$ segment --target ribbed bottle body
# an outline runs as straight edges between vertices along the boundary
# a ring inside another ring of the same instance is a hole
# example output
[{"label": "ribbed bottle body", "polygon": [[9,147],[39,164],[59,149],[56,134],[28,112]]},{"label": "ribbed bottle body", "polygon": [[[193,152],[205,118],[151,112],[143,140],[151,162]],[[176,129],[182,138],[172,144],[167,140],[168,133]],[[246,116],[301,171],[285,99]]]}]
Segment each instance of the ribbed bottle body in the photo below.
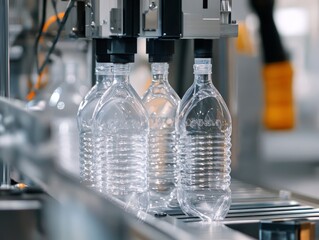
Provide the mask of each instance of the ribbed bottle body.
[{"label": "ribbed bottle body", "polygon": [[73,118],[69,117],[61,118],[56,118],[52,124],[52,138],[55,143],[57,162],[62,168],[75,175],[78,177],[79,175],[79,141],[77,127],[76,119],[76,115],[74,114]]},{"label": "ribbed bottle body", "polygon": [[96,63],[96,77],[97,83],[86,96],[81,103],[78,112],[77,117],[78,125],[80,153],[79,152],[80,164],[80,179],[81,183],[98,191],[101,191],[100,180],[96,177],[98,176],[97,171],[99,171],[99,164],[96,159],[95,153],[93,127],[93,117],[95,109],[100,99],[104,93],[108,90],[112,83],[113,77],[112,64],[108,63]]},{"label": "ribbed bottle body", "polygon": [[107,124],[103,124],[98,127],[97,142],[97,153],[101,158],[101,170],[100,175],[102,192],[126,202],[135,194],[145,193],[147,189],[147,184],[146,173],[147,167],[146,163],[147,153],[147,149],[145,149],[145,144],[147,143],[148,133],[146,129],[142,130],[137,130],[119,129],[115,132],[111,132]]},{"label": "ribbed bottle body", "polygon": [[99,171],[97,171],[97,177],[100,181],[101,190],[103,194],[123,201],[127,207],[138,209],[145,209],[147,205],[147,167],[149,130],[147,113],[139,97],[128,81],[128,66],[119,65],[115,67],[115,74],[114,83],[108,91],[103,96],[98,104],[100,107],[95,111],[94,135],[96,151],[96,161],[99,162]]},{"label": "ribbed bottle body", "polygon": [[142,100],[147,112],[148,112],[150,133],[149,142],[149,168],[148,172],[150,211],[163,211],[166,207],[177,205],[175,189],[176,183],[176,168],[177,154],[176,147],[177,143],[176,132],[176,126],[175,121],[180,100],[174,89],[170,86],[167,78],[168,74],[168,63],[152,63],[152,68],[153,78],[152,83]]},{"label": "ribbed bottle body", "polygon": [[221,96],[213,85],[211,79],[211,65],[209,60],[198,60],[199,64],[194,64],[195,81],[193,87],[194,91],[191,98],[187,102],[179,114],[178,123],[179,144],[178,145],[178,169],[180,174],[178,181],[178,200],[183,211],[199,217],[203,220],[208,221],[220,220],[224,219],[230,207],[231,201],[230,181],[231,145],[231,135],[232,127],[230,114],[226,105]]},{"label": "ribbed bottle body", "polygon": [[175,186],[176,182],[175,178],[176,160],[176,133],[174,128],[169,129],[159,130],[152,129],[150,130],[149,147],[149,163],[148,178],[149,184],[150,204],[150,208],[155,210],[159,210],[164,209],[175,204],[174,201],[177,198],[174,195]]},{"label": "ribbed bottle body", "polygon": [[86,122],[82,122],[81,129],[79,133],[80,139],[80,177],[81,183],[85,184],[85,185],[90,187],[95,188],[95,182],[94,177],[95,167],[94,158],[93,137],[92,126],[90,123]]},{"label": "ribbed bottle body", "polygon": [[205,220],[222,220],[226,215],[229,209],[231,203],[230,180],[230,149],[231,145],[230,140],[230,136],[231,128],[225,132],[215,131],[210,133],[197,131],[198,132],[186,131],[181,133],[180,140],[181,152],[184,157],[180,159],[180,185],[178,193],[181,200],[181,207],[184,211],[200,217]]},{"label": "ribbed bottle body", "polygon": [[192,97],[194,93],[194,84],[192,84],[187,90],[183,96],[180,102],[178,109],[178,114],[181,113],[181,112],[184,108],[188,102]]},{"label": "ribbed bottle body", "polygon": [[133,205],[134,208],[140,208],[139,204],[146,205],[140,202],[146,199],[141,199],[147,191],[147,170],[148,148],[148,139],[149,135],[148,126],[148,120],[140,104],[134,105],[130,98],[126,98],[121,101],[112,100],[102,107],[96,117],[95,138],[96,156],[96,160],[99,164],[99,170],[96,177],[100,180],[99,184],[101,188],[101,192],[109,196],[114,197],[128,204]]},{"label": "ribbed bottle body", "polygon": [[80,181],[85,185],[92,188],[97,189],[97,181],[95,178],[96,164],[94,154],[93,129],[93,120],[92,118],[95,106],[96,105],[101,94],[99,94],[95,85],[92,89],[84,99],[81,104],[77,115],[79,138],[79,144],[80,150],[79,154],[80,168]]}]

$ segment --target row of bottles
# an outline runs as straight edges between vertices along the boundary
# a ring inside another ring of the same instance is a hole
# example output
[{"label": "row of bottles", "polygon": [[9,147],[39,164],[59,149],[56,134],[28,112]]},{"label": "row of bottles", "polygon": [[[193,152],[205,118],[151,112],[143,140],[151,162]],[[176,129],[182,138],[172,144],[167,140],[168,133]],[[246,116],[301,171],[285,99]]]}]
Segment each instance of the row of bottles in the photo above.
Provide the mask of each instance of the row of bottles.
[{"label": "row of bottles", "polygon": [[173,53],[172,42],[168,41],[148,40],[148,50],[153,76],[151,85],[141,100],[129,82],[130,66],[129,62],[117,62],[109,63],[111,59],[105,55],[96,65],[96,84],[83,100],[78,111],[78,124],[80,140],[80,173],[81,181],[86,185],[93,188],[102,193],[125,202],[128,206],[143,210],[154,212],[162,211],[170,207],[180,206],[184,212],[200,217],[204,220],[210,221],[223,219],[229,210],[231,200],[230,191],[230,152],[231,120],[226,104],[212,83],[211,75],[212,71],[211,58],[212,45],[210,40],[201,40],[195,41],[195,60],[194,69],[195,79],[194,83],[186,93],[181,101],[168,81],[169,62]]}]

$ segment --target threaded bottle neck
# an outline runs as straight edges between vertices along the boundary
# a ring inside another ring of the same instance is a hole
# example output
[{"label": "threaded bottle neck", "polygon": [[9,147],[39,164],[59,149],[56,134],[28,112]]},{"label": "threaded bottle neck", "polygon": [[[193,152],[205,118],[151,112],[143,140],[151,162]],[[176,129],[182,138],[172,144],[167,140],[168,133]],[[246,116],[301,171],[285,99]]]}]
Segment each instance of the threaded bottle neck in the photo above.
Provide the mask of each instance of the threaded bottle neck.
[{"label": "threaded bottle neck", "polygon": [[152,63],[151,65],[153,78],[152,79],[153,83],[154,82],[168,81],[168,74],[169,64],[167,63]]},{"label": "threaded bottle neck", "polygon": [[77,64],[74,62],[67,62],[65,65],[65,81],[69,84],[75,84],[77,80]]},{"label": "threaded bottle neck", "polygon": [[113,66],[114,78],[114,82],[129,82],[130,66],[130,64],[114,64]]},{"label": "threaded bottle neck", "polygon": [[113,64],[111,63],[96,63],[95,73],[96,75],[96,85],[98,89],[103,89],[111,84],[113,80]]},{"label": "threaded bottle neck", "polygon": [[97,62],[96,64],[95,73],[97,76],[100,75],[113,75],[113,63],[103,63]]},{"label": "threaded bottle neck", "polygon": [[195,76],[196,75],[201,75],[199,74],[205,75],[212,74],[212,68],[211,59],[209,58],[195,58],[195,63],[193,67]]},{"label": "threaded bottle neck", "polygon": [[212,68],[211,59],[209,58],[196,58],[195,60],[194,69],[195,81],[196,85],[199,85],[212,84],[212,80],[211,76],[212,72]]}]

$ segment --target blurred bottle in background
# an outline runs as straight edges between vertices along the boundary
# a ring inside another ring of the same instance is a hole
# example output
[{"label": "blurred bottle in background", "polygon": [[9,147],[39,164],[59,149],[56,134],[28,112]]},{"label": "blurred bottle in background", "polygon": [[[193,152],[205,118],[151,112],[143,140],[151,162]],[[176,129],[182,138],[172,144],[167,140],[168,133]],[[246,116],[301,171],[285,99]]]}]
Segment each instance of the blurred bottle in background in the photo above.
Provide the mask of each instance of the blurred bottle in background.
[{"label": "blurred bottle in background", "polygon": [[194,92],[191,99],[186,103],[179,116],[178,124],[179,142],[179,162],[178,160],[180,174],[178,186],[178,200],[183,211],[199,217],[205,221],[209,221],[222,220],[226,215],[230,207],[231,202],[230,179],[231,132],[232,128],[230,114],[226,105],[220,94],[214,86],[211,79],[212,69],[211,59],[212,55],[212,40],[195,40],[195,58],[194,71],[195,77],[194,88]]},{"label": "blurred bottle in background", "polygon": [[53,92],[49,100],[48,109],[51,115],[52,131],[52,136],[55,143],[58,164],[67,171],[75,175],[79,176],[79,145],[77,125],[77,120],[76,122],[78,108],[82,100],[82,93],[78,90],[77,81],[77,72],[78,72],[76,63],[72,62],[65,62],[65,79]]},{"label": "blurred bottle in background", "polygon": [[101,190],[97,183],[99,182],[96,178],[98,168],[94,154],[93,127],[93,116],[95,108],[98,102],[107,89],[109,89],[113,81],[113,73],[112,68],[113,64],[106,62],[97,62],[95,70],[96,78],[96,83],[82,101],[78,111],[77,117],[79,134],[80,146],[80,178],[81,182],[87,186],[98,190],[99,191]]},{"label": "blurred bottle in background", "polygon": [[[51,97],[53,93],[56,89],[62,82],[64,78],[64,62],[61,58],[57,58],[54,54],[50,58],[54,59],[53,64],[48,65],[41,74],[37,76],[36,82],[26,98],[30,100],[26,103],[26,108],[32,111],[44,111],[47,107]],[[31,95],[34,94],[34,96]]]},{"label": "blurred bottle in background", "polygon": [[150,211],[162,211],[166,208],[173,205],[177,205],[175,189],[176,179],[176,160],[177,156],[176,145],[176,136],[175,121],[180,100],[177,94],[168,82],[168,72],[169,66],[168,62],[171,61],[174,50],[174,41],[147,40],[147,50],[151,64],[152,72],[152,81],[151,85],[143,97],[142,101],[148,113],[149,119],[150,134],[149,139],[149,165],[148,174]]}]

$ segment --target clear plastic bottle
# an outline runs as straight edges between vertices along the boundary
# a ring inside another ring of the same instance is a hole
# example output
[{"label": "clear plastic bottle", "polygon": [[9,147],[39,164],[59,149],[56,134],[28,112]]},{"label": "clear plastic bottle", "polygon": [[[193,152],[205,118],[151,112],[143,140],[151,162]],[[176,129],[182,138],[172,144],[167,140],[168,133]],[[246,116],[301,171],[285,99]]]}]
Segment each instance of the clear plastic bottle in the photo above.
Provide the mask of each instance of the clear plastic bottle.
[{"label": "clear plastic bottle", "polygon": [[77,125],[77,111],[83,97],[80,91],[78,91],[77,84],[77,65],[72,62],[67,62],[65,65],[65,80],[56,88],[51,96],[48,104],[50,112],[52,115],[52,133],[55,144],[57,155],[58,164],[67,171],[78,176],[79,174],[79,143]]},{"label": "clear plastic bottle", "polygon": [[113,81],[112,63],[97,62],[95,70],[96,78],[96,83],[82,101],[78,111],[77,117],[79,134],[80,146],[80,181],[87,186],[95,189],[100,191],[100,187],[97,183],[101,182],[95,177],[97,176],[96,172],[98,165],[95,158],[94,153],[93,126],[93,114],[98,102],[102,96],[110,87]]},{"label": "clear plastic bottle", "polygon": [[147,113],[139,97],[129,82],[129,78],[130,68],[129,64],[113,64],[114,77],[113,86],[105,93],[99,103],[99,106],[95,113],[95,122],[94,127],[96,146],[97,161],[101,162],[101,180],[102,192],[107,195],[118,199],[124,202],[126,206],[135,209],[144,208],[148,204],[147,199],[147,169],[148,141],[149,129]]},{"label": "clear plastic bottle", "polygon": [[194,88],[195,84],[193,83],[187,90],[183,96],[180,102],[178,109],[178,113],[182,113],[181,112],[186,105],[188,101],[192,98],[194,92]]},{"label": "clear plastic bottle", "polygon": [[178,125],[178,131],[180,135],[179,142],[179,166],[180,176],[178,186],[178,200],[183,211],[197,216],[206,221],[222,220],[226,215],[230,207],[231,201],[230,180],[231,130],[232,132],[231,118],[227,107],[221,96],[213,85],[211,77],[212,66],[210,58],[196,58],[194,67],[195,81],[193,97],[188,101],[179,116]]},{"label": "clear plastic bottle", "polygon": [[152,63],[152,74],[153,76],[152,83],[142,100],[149,116],[150,131],[149,146],[149,167],[148,174],[150,210],[160,211],[170,206],[176,202],[175,185],[175,173],[177,157],[176,144],[177,144],[175,124],[175,120],[177,115],[177,111],[180,99],[174,90],[170,85],[168,81],[168,73],[169,63]]}]

